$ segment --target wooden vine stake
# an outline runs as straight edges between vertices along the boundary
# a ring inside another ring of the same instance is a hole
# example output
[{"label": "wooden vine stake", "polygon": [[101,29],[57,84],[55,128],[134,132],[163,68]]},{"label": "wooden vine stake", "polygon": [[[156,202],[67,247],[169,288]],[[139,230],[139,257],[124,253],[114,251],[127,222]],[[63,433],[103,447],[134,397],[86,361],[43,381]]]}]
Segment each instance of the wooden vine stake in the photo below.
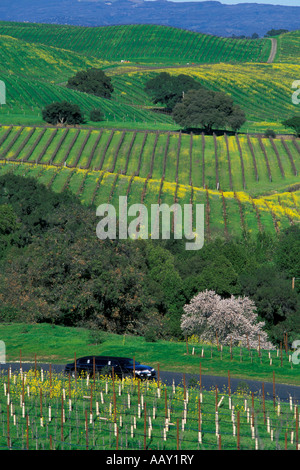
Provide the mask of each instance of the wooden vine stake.
[{"label": "wooden vine stake", "polygon": [[229,409],[231,409],[231,387],[230,376],[230,372],[228,369],[228,387],[229,403]]}]

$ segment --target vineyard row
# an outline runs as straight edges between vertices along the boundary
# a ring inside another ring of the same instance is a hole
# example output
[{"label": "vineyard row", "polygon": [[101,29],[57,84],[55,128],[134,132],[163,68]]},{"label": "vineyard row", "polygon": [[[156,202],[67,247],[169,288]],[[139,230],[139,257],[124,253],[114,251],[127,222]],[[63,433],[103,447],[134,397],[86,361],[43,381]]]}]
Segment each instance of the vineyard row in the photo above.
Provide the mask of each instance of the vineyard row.
[{"label": "vineyard row", "polygon": [[192,186],[227,191],[248,191],[267,184],[270,188],[274,183],[289,184],[297,183],[300,166],[300,146],[296,139],[265,139],[246,136],[221,136],[187,135],[180,133],[172,133],[143,131],[135,132],[112,130],[101,130],[97,131],[74,129],[51,129],[16,127],[3,128],[0,137],[0,159],[9,162],[27,162],[97,171],[119,172],[125,175],[135,175],[143,178],[164,179],[164,180]]}]

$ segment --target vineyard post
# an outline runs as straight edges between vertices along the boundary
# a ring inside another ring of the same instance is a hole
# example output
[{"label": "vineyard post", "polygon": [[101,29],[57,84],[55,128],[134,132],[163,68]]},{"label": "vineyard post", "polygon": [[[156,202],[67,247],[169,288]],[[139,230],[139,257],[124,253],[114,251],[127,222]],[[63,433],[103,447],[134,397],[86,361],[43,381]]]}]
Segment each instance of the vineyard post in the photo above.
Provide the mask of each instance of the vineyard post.
[{"label": "vineyard post", "polygon": [[24,407],[25,399],[25,380],[23,375],[22,380],[22,404]]},{"label": "vineyard post", "polygon": [[50,400],[52,396],[52,366],[50,362],[49,367],[49,385],[50,391],[49,389],[50,395]]},{"label": "vineyard post", "polygon": [[95,377],[96,373],[95,360],[95,356],[93,356],[93,372],[94,386],[94,390],[95,388]]},{"label": "vineyard post", "polygon": [[201,414],[201,401],[199,397],[198,399],[198,440],[201,444],[202,442],[202,438],[201,425],[202,421]]},{"label": "vineyard post", "polygon": [[85,420],[86,436],[86,449],[87,451],[89,446],[88,444],[89,440],[88,435],[88,423],[87,414],[87,410],[85,410]]},{"label": "vineyard post", "polygon": [[262,391],[263,407],[264,421],[264,425],[266,421],[265,406],[265,396],[264,381],[262,384]]},{"label": "vineyard post", "polygon": [[116,408],[116,395],[114,383],[113,381],[113,398],[114,414],[114,423],[116,423],[117,416],[115,415],[117,415]]},{"label": "vineyard post", "polygon": [[296,450],[298,450],[298,438],[299,422],[298,407],[297,405],[296,408]]},{"label": "vineyard post", "polygon": [[199,370],[199,383],[200,397],[201,402],[202,400],[202,374],[201,367],[201,363],[200,361]]},{"label": "vineyard post", "polygon": [[252,426],[254,429],[254,394],[252,391]]},{"label": "vineyard post", "polygon": [[229,402],[229,409],[231,409],[231,389],[230,376],[230,372],[228,369],[228,386]]},{"label": "vineyard post", "polygon": [[7,445],[9,449],[10,445],[10,420],[9,413],[10,415],[9,408],[9,404],[7,404]]},{"label": "vineyard post", "polygon": [[69,372],[68,377],[68,381],[69,397],[69,405],[71,401],[71,377]]},{"label": "vineyard post", "polygon": [[167,400],[167,389],[165,385],[165,419],[166,421],[168,417],[168,413]]},{"label": "vineyard post", "polygon": [[147,416],[146,405],[146,401],[144,404],[144,450],[146,450],[146,424]]},{"label": "vineyard post", "polygon": [[237,414],[237,450],[240,450],[240,413],[238,409]]},{"label": "vineyard post", "polygon": [[64,422],[63,417],[63,395],[61,395],[61,442],[63,443],[64,438],[63,429],[63,420]]},{"label": "vineyard post", "polygon": [[185,372],[183,375],[183,379],[184,393],[184,400],[186,400],[186,387]]},{"label": "vineyard post", "polygon": [[[27,413],[26,418],[26,447],[28,451],[29,448],[29,417]],[[51,447],[52,449],[52,444]],[[50,437],[52,437],[51,435]]]},{"label": "vineyard post", "polygon": [[176,435],[177,443],[177,450],[179,450],[179,420],[177,417],[177,431]]},{"label": "vineyard post", "polygon": [[[10,370],[11,370],[9,366],[7,377],[7,394],[9,398],[10,392]],[[8,401],[9,403],[9,399],[8,397]]]},{"label": "vineyard post", "polygon": [[273,370],[273,401],[274,409],[276,404],[275,401],[275,373]]},{"label": "vineyard post", "polygon": [[43,417],[42,402],[42,387],[40,387],[40,424],[42,428],[43,425]]}]

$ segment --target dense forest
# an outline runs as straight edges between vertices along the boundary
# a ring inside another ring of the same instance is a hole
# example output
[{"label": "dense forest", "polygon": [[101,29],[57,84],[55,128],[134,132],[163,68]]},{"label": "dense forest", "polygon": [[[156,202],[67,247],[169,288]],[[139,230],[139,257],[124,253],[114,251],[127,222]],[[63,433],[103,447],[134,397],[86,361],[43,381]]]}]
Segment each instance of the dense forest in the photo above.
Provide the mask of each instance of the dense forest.
[{"label": "dense forest", "polygon": [[[207,289],[213,290],[224,299],[233,296],[249,296],[255,303],[259,318],[264,321],[270,340],[274,343],[279,343],[287,331],[290,342],[300,334],[299,310],[300,306],[300,228],[296,224],[275,237],[263,232],[255,237],[245,233],[242,239],[217,239],[205,243],[200,251],[185,251],[185,240],[99,240],[96,235],[96,207],[84,207],[76,197],[67,191],[59,194],[48,189],[33,179],[9,174],[0,178],[0,322],[48,322],[69,326],[82,326],[120,333],[127,332],[143,336],[147,334],[153,338],[181,338],[180,320],[183,313],[183,308],[196,294]],[[293,289],[292,278],[296,279]]]}]

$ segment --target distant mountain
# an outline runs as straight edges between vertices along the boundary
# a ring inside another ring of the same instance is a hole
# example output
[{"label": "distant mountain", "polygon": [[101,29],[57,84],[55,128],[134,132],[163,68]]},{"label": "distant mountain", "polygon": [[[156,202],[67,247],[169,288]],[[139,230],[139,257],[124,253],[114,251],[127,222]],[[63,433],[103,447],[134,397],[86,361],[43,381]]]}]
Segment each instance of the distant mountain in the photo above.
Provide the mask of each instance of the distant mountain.
[{"label": "distant mountain", "polygon": [[1,0],[0,7],[0,20],[8,21],[48,23],[93,26],[104,26],[122,24],[154,24],[171,26],[199,32],[221,36],[242,35],[251,36],[254,32],[261,36],[271,29],[281,29],[294,30],[300,28],[300,7],[267,5],[246,3],[237,5],[225,5],[216,1],[182,2],[174,2],[163,0],[146,1],[141,0]]}]

